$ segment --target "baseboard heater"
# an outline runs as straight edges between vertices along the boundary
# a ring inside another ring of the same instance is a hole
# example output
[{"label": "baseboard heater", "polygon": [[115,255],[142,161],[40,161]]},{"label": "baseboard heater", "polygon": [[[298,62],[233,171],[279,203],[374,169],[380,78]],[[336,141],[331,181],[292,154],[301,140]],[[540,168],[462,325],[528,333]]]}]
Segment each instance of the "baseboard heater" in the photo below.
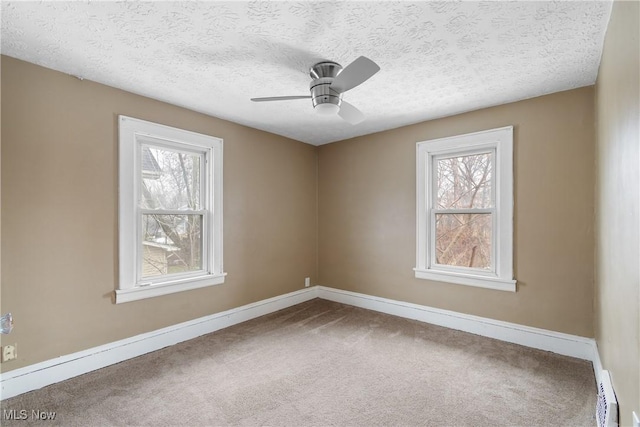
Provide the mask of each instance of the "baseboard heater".
[{"label": "baseboard heater", "polygon": [[598,385],[598,396],[596,410],[597,423],[598,427],[618,427],[618,403],[613,389],[609,371],[603,369],[600,376],[600,381]]}]

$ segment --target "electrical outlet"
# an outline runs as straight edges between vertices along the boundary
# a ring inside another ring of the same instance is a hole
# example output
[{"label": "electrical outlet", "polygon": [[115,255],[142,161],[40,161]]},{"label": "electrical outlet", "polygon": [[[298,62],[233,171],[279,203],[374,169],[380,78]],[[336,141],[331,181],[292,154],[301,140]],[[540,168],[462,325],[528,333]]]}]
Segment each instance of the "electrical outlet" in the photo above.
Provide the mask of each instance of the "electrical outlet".
[{"label": "electrical outlet", "polygon": [[2,347],[2,362],[6,362],[17,358],[17,344],[12,344],[14,345],[6,345]]},{"label": "electrical outlet", "polygon": [[305,279],[305,287],[309,287],[310,285],[310,279],[311,278],[307,277]]},{"label": "electrical outlet", "polygon": [[633,427],[640,427],[640,418],[636,412],[635,411],[632,413],[632,417]]}]

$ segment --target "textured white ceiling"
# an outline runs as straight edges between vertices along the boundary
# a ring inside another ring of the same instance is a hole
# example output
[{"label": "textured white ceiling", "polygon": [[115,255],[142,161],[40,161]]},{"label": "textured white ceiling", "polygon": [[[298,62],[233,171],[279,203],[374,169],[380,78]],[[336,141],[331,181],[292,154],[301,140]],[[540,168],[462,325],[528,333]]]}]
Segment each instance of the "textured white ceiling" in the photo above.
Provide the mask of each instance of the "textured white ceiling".
[{"label": "textured white ceiling", "polygon": [[[412,123],[587,85],[595,83],[611,6],[610,1],[458,2],[280,2],[264,1],[242,2],[1,2],[1,49],[3,54],[77,76],[316,145],[393,128]],[[249,98],[285,95],[308,95],[309,67],[321,59],[333,60],[345,66],[362,54],[380,65],[381,71],[365,83],[342,96],[365,113],[368,119],[355,127],[337,117],[314,114],[310,99],[254,104]]]}]

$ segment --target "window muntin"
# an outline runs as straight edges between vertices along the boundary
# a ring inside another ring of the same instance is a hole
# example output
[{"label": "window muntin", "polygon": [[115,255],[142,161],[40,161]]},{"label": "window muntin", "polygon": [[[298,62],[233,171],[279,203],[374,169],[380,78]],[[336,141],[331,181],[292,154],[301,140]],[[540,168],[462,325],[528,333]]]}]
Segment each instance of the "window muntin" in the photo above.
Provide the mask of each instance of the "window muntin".
[{"label": "window muntin", "polygon": [[513,127],[507,127],[488,131],[421,142],[417,143],[417,243],[415,276],[419,278],[504,290],[515,291],[512,266],[513,166]]},{"label": "window muntin", "polygon": [[222,140],[212,137],[127,117],[120,116],[120,205],[119,209],[120,249],[120,279],[115,302],[123,302],[211,285],[224,283],[224,274],[222,270]]}]

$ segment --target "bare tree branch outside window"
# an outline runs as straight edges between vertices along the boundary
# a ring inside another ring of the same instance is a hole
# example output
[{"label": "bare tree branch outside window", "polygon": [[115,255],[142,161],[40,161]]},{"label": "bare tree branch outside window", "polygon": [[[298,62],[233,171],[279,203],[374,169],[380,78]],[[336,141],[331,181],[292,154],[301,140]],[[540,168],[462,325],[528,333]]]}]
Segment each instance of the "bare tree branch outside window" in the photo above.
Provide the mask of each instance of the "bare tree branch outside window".
[{"label": "bare tree branch outside window", "polygon": [[[470,155],[434,159],[437,182],[437,191],[434,209],[436,224],[435,238],[436,262],[442,265],[488,269],[492,268],[492,213],[487,213],[487,209],[493,208],[492,185],[493,163],[493,154],[489,152]],[[476,214],[473,209],[484,209]],[[455,212],[460,210],[465,212]]]},{"label": "bare tree branch outside window", "polygon": [[164,250],[166,258],[166,267],[158,267],[157,251],[143,250],[143,275],[152,276],[198,270],[202,269],[202,252],[203,242],[202,230],[203,214],[198,212],[201,208],[201,156],[152,146],[143,146],[142,162],[141,209],[160,210],[164,213],[143,213],[142,222],[143,243],[147,242],[148,246]]}]

